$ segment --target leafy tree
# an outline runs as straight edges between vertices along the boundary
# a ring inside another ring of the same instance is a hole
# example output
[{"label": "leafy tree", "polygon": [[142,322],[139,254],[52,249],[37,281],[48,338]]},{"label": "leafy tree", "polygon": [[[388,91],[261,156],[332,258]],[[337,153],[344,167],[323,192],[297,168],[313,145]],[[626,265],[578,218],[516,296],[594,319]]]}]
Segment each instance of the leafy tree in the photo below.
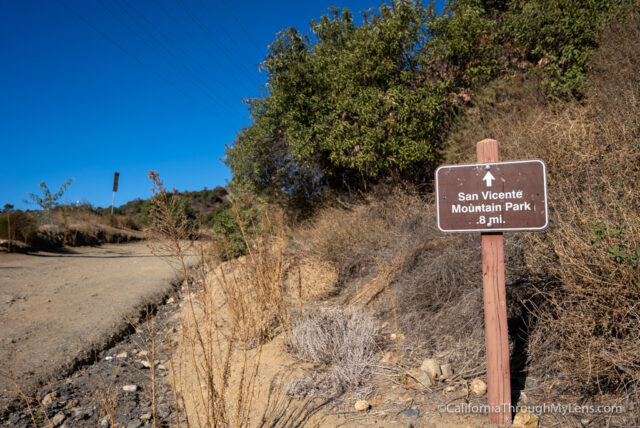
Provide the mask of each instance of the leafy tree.
[{"label": "leafy tree", "polygon": [[512,0],[510,9],[505,18],[505,32],[509,33],[516,43],[520,45],[524,55],[531,61],[540,65],[548,77],[544,83],[549,94],[556,96],[580,96],[585,82],[585,71],[590,53],[596,46],[596,34],[602,23],[606,20],[627,1],[620,0]]},{"label": "leafy tree", "polygon": [[280,32],[270,47],[270,52],[261,67],[268,73],[267,95],[247,101],[254,124],[240,131],[233,146],[227,149],[227,162],[238,180],[251,182],[258,187],[272,185],[290,194],[311,196],[327,187],[338,188],[352,186],[361,187],[381,176],[409,170],[417,165],[433,163],[443,123],[442,84],[421,82],[415,72],[419,62],[420,47],[425,37],[427,10],[420,2],[398,1],[391,7],[382,5],[378,13],[365,13],[363,26],[356,26],[349,11],[332,8],[331,13],[310,24],[315,43],[292,28]]},{"label": "leafy tree", "polygon": [[584,88],[584,75],[590,52],[595,47],[597,31],[605,21],[630,0],[457,0],[448,2],[442,15],[437,16],[432,6],[426,7],[418,0],[391,0],[391,7],[384,4],[376,11],[363,12],[363,24],[357,26],[349,9],[331,8],[329,14],[311,22],[308,36],[291,27],[278,33],[261,68],[268,75],[264,96],[246,100],[253,123],[239,132],[233,144],[227,148],[226,161],[234,176],[233,182],[268,194],[283,195],[289,200],[311,200],[329,189],[363,188],[385,176],[419,179],[430,177],[429,169],[435,164],[451,120],[481,87],[498,78],[516,73],[539,73],[549,96],[568,98],[579,97]]},{"label": "leafy tree", "polygon": [[[42,192],[42,196],[37,195],[33,193],[26,193],[32,202],[36,204],[44,211],[46,216],[49,217],[51,209],[59,205],[59,200],[62,196],[70,184],[74,179],[70,178],[64,182],[56,193],[53,195],[45,183],[45,182],[40,183],[39,187],[40,187]],[[25,200],[26,204],[30,201]]]},{"label": "leafy tree", "polygon": [[511,53],[505,43],[505,37],[502,31],[502,20],[505,12],[508,8],[508,1],[476,0],[459,0],[452,2],[448,2],[441,16],[432,15],[428,22],[429,39],[425,43],[424,50],[425,54],[422,58],[422,71],[432,78],[445,82],[448,88],[453,91],[469,88],[476,88],[505,71]]}]

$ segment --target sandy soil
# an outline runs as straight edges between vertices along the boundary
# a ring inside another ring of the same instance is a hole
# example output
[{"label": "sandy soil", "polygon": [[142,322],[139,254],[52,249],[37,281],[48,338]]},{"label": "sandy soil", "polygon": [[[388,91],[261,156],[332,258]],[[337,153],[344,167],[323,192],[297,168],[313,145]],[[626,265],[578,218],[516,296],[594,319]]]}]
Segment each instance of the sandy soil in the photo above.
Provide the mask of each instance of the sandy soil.
[{"label": "sandy soil", "polygon": [[[469,397],[466,389],[460,382],[452,383],[454,390],[444,393],[444,383],[431,391],[424,388],[413,388],[402,382],[396,369],[386,365],[377,366],[365,381],[367,386],[359,394],[347,393],[337,397],[294,399],[285,394],[286,387],[297,377],[321,378],[327,367],[297,360],[286,353],[285,334],[281,333],[259,348],[252,348],[244,360],[241,345],[236,343],[229,368],[229,384],[226,390],[226,405],[233,425],[239,392],[243,387],[240,382],[250,383],[257,359],[259,363],[252,394],[245,391],[244,398],[251,397],[251,408],[248,412],[249,426],[288,427],[324,427],[447,428],[460,427],[477,428],[487,426],[487,417],[482,415],[445,413],[438,404],[470,402],[474,404],[486,404],[486,396]],[[227,300],[221,290],[220,281],[222,271],[227,278],[243,278],[240,266],[233,264],[226,264],[211,271],[208,281],[210,293],[201,289],[192,296],[196,304],[190,306],[186,300],[173,315],[174,324],[183,326],[174,335],[173,374],[184,407],[183,422],[188,418],[192,426],[205,426],[213,401],[207,393],[205,367],[209,364],[222,367],[226,360],[232,321]],[[353,407],[357,398],[366,398],[371,407],[368,411],[360,412]],[[221,389],[222,382],[214,369],[212,374],[216,388]],[[214,324],[218,329],[204,328]],[[204,308],[217,308],[213,311],[205,311]],[[407,410],[414,412],[407,417]],[[205,343],[201,348],[200,339]],[[242,279],[237,284],[242,287]]]},{"label": "sandy soil", "polygon": [[16,390],[5,374],[10,372],[23,389],[30,391],[47,380],[65,375],[81,361],[91,361],[93,350],[105,348],[127,325],[127,320],[136,318],[147,303],[158,303],[179,279],[177,272],[164,260],[153,256],[144,242],[120,245],[105,245],[98,247],[79,247],[61,252],[40,252],[36,254],[0,254],[0,371],[0,414],[17,398]]}]

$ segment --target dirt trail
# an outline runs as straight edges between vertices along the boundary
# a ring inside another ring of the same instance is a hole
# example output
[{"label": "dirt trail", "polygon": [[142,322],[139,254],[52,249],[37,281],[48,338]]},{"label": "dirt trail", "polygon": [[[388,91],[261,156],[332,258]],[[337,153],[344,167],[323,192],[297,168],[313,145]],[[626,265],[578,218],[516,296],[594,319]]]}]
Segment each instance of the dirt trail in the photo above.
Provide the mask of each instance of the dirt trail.
[{"label": "dirt trail", "polygon": [[[35,254],[0,254],[0,370],[10,370],[21,386],[28,390],[51,378],[63,376],[80,360],[90,358],[93,349],[103,347],[125,328],[127,319],[135,318],[146,303],[158,303],[180,277],[165,260],[153,256],[144,242],[119,245],[114,244],[97,247],[79,247],[60,252],[42,252]],[[15,388],[0,371],[0,415],[17,396]]]}]

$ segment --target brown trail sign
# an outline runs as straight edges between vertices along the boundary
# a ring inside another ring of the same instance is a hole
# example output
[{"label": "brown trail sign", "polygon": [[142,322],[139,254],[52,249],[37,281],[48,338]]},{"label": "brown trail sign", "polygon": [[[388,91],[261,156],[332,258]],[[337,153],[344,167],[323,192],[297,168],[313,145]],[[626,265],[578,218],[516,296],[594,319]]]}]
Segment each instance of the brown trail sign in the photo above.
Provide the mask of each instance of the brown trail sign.
[{"label": "brown trail sign", "polygon": [[111,209],[111,214],[112,216],[114,211],[115,195],[118,190],[119,172],[115,172],[114,175],[113,183],[113,187],[112,189],[113,193]]},{"label": "brown trail sign", "polygon": [[114,174],[113,187],[112,191],[117,193],[118,189],[119,174],[120,176],[119,172],[115,172]]},{"label": "brown trail sign", "polygon": [[438,228],[445,232],[543,230],[547,225],[546,165],[540,160],[524,160],[526,161],[493,162],[464,165],[442,166],[436,170],[437,207]]},{"label": "brown trail sign", "polygon": [[436,169],[437,216],[438,228],[444,232],[481,232],[483,277],[489,418],[490,424],[503,425],[510,424],[512,419],[509,355],[503,240],[503,231],[543,230],[548,224],[546,165],[540,160],[498,162],[498,141],[487,139],[477,143],[477,154],[478,164],[444,166]]}]

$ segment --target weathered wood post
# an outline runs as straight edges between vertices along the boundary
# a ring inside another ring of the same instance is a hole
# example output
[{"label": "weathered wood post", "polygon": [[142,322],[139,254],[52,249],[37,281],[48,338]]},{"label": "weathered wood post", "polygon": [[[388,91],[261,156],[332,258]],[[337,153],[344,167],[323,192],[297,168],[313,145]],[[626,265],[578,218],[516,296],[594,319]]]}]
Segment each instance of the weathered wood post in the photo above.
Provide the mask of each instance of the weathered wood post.
[{"label": "weathered wood post", "polygon": [[[490,423],[500,425],[510,424],[512,419],[511,410],[510,362],[508,333],[504,261],[503,232],[481,232],[485,329],[488,394],[488,404],[490,409],[489,418]],[[490,139],[486,139],[477,143],[477,159],[479,163],[499,162],[498,141]]]},{"label": "weathered wood post", "polygon": [[499,162],[498,141],[487,139],[477,143],[477,164],[440,166],[435,173],[438,228],[444,232],[481,232],[486,347],[489,415],[490,424],[507,426],[512,420],[508,335],[503,240],[503,232],[537,231],[545,229],[548,225],[546,166],[541,160],[527,160]]}]

